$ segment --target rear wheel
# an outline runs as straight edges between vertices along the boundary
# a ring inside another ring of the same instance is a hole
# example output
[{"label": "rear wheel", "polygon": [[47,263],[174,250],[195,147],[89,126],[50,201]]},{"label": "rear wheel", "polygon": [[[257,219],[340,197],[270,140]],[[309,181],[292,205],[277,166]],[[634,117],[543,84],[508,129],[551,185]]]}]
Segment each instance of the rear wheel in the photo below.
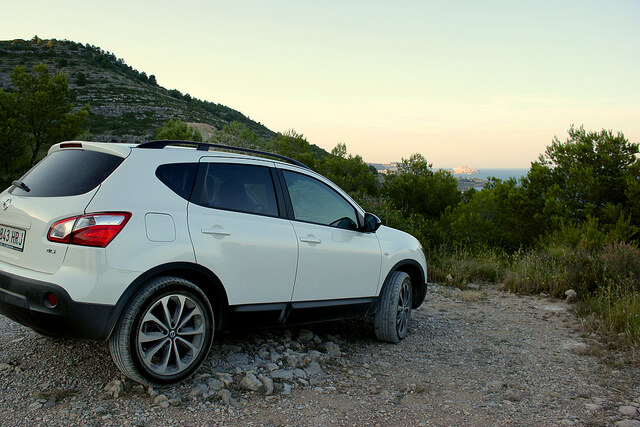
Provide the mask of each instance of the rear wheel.
[{"label": "rear wheel", "polygon": [[199,367],[207,355],[213,338],[214,322],[213,312],[206,296],[196,285],[184,279],[172,277],[160,277],[150,281],[132,300],[125,310],[110,339],[110,350],[114,361],[120,370],[131,379],[149,385],[163,385],[178,382],[188,377]]},{"label": "rear wheel", "polygon": [[388,342],[397,343],[407,336],[410,323],[412,289],[410,276],[406,272],[396,271],[390,277],[384,287],[380,297],[379,308],[375,316],[375,332],[378,339]]}]

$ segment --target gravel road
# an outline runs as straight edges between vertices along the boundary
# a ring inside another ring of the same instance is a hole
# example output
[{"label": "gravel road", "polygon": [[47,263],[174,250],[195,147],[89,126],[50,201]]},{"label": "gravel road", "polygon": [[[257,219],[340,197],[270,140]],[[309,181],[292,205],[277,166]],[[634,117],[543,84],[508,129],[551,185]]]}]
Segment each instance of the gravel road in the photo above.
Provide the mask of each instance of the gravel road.
[{"label": "gravel road", "polygon": [[335,425],[601,425],[640,426],[640,366],[629,362],[629,355],[609,350],[583,331],[581,322],[565,302],[546,298],[507,294],[492,287],[465,291],[433,285],[429,290],[426,303],[415,312],[409,337],[397,345],[376,342],[371,322],[339,322],[302,329],[258,331],[224,335],[215,342],[209,357],[193,378],[182,384],[164,389],[148,389],[123,378],[112,363],[106,344],[44,338],[0,315],[0,425]]}]

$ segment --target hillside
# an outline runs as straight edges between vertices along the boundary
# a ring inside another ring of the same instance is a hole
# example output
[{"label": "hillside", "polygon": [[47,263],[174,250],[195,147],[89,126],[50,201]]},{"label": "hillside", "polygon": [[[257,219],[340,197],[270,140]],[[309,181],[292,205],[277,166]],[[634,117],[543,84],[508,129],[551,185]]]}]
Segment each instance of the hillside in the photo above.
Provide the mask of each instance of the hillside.
[{"label": "hillside", "polygon": [[68,81],[75,107],[90,105],[90,115],[83,126],[89,133],[88,139],[100,141],[138,142],[152,138],[156,130],[170,119],[179,119],[186,122],[202,124],[198,127],[205,130],[217,129],[233,121],[244,123],[264,141],[276,136],[274,132],[237,111],[223,105],[196,99],[175,89],[169,90],[157,85],[155,77],[134,69],[113,54],[91,45],[84,45],[72,41],[44,40],[35,37],[30,41],[20,40],[0,41],[0,88],[10,89],[11,85],[9,75],[16,65],[23,65],[29,70],[34,64],[43,63],[47,65],[50,73],[62,72],[68,75]]}]

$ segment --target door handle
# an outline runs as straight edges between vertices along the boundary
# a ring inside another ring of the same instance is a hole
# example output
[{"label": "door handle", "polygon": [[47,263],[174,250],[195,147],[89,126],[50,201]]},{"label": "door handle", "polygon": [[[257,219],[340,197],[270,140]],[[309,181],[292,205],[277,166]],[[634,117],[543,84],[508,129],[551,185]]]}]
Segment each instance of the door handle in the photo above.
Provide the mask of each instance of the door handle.
[{"label": "door handle", "polygon": [[204,234],[209,234],[217,236],[230,236],[231,234],[230,232],[226,232],[222,226],[217,225],[212,227],[206,228],[201,228],[201,232]]},{"label": "door handle", "polygon": [[300,241],[308,243],[316,244],[320,244],[321,243],[321,239],[318,238],[313,235],[310,234],[305,237],[301,237],[300,240]]}]

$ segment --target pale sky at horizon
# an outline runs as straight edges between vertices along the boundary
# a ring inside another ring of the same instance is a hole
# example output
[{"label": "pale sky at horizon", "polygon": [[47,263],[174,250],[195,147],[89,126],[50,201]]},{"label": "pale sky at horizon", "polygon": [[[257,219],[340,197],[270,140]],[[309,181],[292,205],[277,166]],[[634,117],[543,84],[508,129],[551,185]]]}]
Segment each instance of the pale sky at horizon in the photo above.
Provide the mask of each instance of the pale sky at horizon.
[{"label": "pale sky at horizon", "polygon": [[557,135],[562,141],[572,123],[590,130],[610,129],[623,132],[631,142],[640,142],[640,1],[547,1],[525,2],[503,1],[319,1],[197,1],[185,2],[112,0],[108,2],[67,1],[56,3],[34,0],[5,4],[0,19],[0,39],[57,38],[92,44],[116,55],[137,70],[156,75],[159,85],[234,108],[275,131],[295,130],[327,151],[344,141],[350,153],[362,155],[365,161],[379,163],[397,161],[419,151],[436,167],[528,167]]}]

